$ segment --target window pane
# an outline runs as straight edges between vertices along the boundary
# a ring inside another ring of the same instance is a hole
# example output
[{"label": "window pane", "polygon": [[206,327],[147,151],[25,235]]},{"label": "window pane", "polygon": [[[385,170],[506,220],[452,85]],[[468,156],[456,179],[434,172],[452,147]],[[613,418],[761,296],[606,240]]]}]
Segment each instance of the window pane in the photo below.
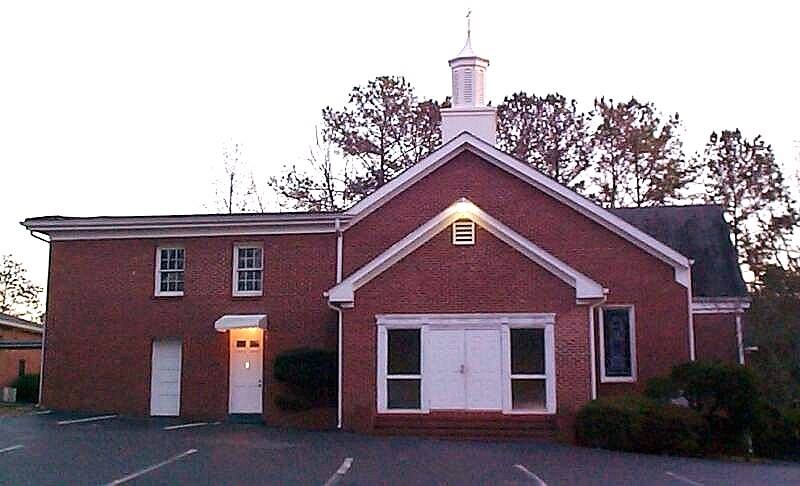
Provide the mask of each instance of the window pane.
[{"label": "window pane", "polygon": [[392,409],[420,409],[420,379],[389,379],[387,382],[387,408]]},{"label": "window pane", "polygon": [[627,377],[632,376],[632,371],[630,337],[629,313],[628,309],[603,309],[603,327],[605,367],[605,375],[611,377]]},{"label": "window pane", "polygon": [[546,410],[546,380],[542,379],[512,379],[512,408],[523,410]]},{"label": "window pane", "polygon": [[396,329],[387,331],[388,367],[388,375],[405,374],[420,374],[420,329]]},{"label": "window pane", "polygon": [[511,341],[511,374],[545,374],[544,340],[544,329],[510,329]]}]

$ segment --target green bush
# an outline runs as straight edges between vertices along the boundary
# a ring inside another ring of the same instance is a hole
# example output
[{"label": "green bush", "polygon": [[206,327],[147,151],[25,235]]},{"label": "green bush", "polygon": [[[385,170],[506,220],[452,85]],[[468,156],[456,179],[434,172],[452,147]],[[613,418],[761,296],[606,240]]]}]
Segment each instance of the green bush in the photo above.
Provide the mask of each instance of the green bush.
[{"label": "green bush", "polygon": [[659,402],[648,398],[633,395],[596,400],[589,403],[578,412],[576,419],[576,435],[578,443],[586,446],[625,451],[662,454],[666,453],[682,455],[697,455],[701,453],[703,441],[706,434],[706,423],[700,415],[688,408]]},{"label": "green bush", "polygon": [[39,374],[26,374],[21,376],[20,376],[13,382],[12,387],[17,388],[17,401],[20,402],[36,403],[38,401],[39,391]]},{"label": "green bush", "polygon": [[763,457],[778,458],[800,458],[800,408],[785,410],[780,410],[762,401],[758,407],[757,417],[752,430],[752,437],[753,449],[756,454]]},{"label": "green bush", "polygon": [[335,396],[335,392],[337,384],[337,355],[335,351],[307,348],[299,348],[278,355],[275,360],[273,374],[276,380],[286,385],[288,394],[278,395],[275,403],[280,409],[289,411],[306,410],[318,405],[329,405]]}]

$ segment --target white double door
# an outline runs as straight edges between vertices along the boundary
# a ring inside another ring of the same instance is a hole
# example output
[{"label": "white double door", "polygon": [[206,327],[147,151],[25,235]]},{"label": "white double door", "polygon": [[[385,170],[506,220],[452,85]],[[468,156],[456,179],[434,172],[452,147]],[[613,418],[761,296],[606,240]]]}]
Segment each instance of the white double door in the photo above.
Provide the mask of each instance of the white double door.
[{"label": "white double door", "polygon": [[426,390],[430,409],[451,410],[502,410],[502,347],[500,330],[492,329],[469,329],[451,330],[429,329],[425,342],[425,373],[427,385]]}]

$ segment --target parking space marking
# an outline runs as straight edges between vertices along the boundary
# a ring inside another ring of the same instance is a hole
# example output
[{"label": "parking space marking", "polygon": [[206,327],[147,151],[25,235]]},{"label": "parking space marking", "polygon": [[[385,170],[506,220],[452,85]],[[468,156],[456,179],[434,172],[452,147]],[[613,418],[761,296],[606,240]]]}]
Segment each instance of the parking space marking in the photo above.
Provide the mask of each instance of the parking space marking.
[{"label": "parking space marking", "polygon": [[198,449],[190,449],[171,457],[163,461],[153,465],[130,474],[122,478],[113,481],[107,484],[107,486],[111,486],[125,483],[162,467],[171,463],[198,452]]},{"label": "parking space marking", "polygon": [[666,470],[665,474],[677,480],[693,486],[704,486],[703,483],[697,482],[685,477],[675,473]]},{"label": "parking space marking", "polygon": [[530,479],[534,481],[538,486],[548,486],[545,482],[534,473],[527,469],[524,465],[517,464],[513,466],[518,469]]},{"label": "parking space marking", "polygon": [[33,413],[36,415],[40,415],[51,414],[52,412],[52,410],[45,410],[41,411],[37,411]]},{"label": "parking space marking", "polygon": [[197,422],[195,423],[190,423],[170,426],[164,427],[163,430],[174,430],[186,428],[205,426],[209,424],[206,422]]},{"label": "parking space marking", "polygon": [[334,485],[339,482],[342,478],[348,471],[352,465],[353,461],[353,457],[347,457],[343,462],[337,470],[324,484],[324,486],[330,486]]},{"label": "parking space marking", "polygon": [[0,448],[0,453],[5,453],[20,449],[22,449],[24,446],[22,444],[19,444],[12,446],[1,449]]},{"label": "parking space marking", "polygon": [[79,419],[58,421],[57,424],[60,425],[66,425],[80,423],[90,422],[110,419],[118,417],[118,415],[106,415],[102,416],[98,416]]}]

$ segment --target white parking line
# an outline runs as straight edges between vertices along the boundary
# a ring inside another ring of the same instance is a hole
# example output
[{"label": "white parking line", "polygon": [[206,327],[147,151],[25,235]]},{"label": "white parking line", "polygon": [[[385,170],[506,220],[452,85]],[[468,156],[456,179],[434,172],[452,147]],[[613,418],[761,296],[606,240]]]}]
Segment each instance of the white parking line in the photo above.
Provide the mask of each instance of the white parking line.
[{"label": "white parking line", "polygon": [[36,415],[40,415],[51,414],[52,412],[52,410],[45,410],[41,411],[37,411],[33,413]]},{"label": "white parking line", "polygon": [[128,475],[122,478],[113,481],[107,484],[107,486],[111,486],[121,484],[132,480],[178,460],[182,458],[198,452],[197,449],[190,449],[188,450],[169,458],[163,461]]},{"label": "white parking line", "polygon": [[58,421],[57,424],[60,425],[64,425],[80,423],[90,422],[111,419],[117,417],[119,415],[106,415],[102,416],[98,416],[79,419]]},{"label": "white parking line", "polygon": [[163,430],[173,430],[185,428],[196,427],[208,425],[208,423],[206,422],[197,422],[195,423],[190,423],[170,426],[164,427]]},{"label": "white parking line", "polygon": [[529,470],[524,466],[520,464],[517,464],[513,466],[524,473],[527,477],[535,482],[539,486],[548,486],[545,482],[535,474]]},{"label": "white parking line", "polygon": [[339,482],[342,478],[348,471],[352,465],[353,461],[353,458],[349,457],[343,460],[343,462],[337,470],[324,484],[324,486],[331,486]]},{"label": "white parking line", "polygon": [[675,479],[686,483],[695,486],[704,486],[703,483],[698,482],[672,472],[666,470],[665,474]]},{"label": "white parking line", "polygon": [[20,449],[22,449],[24,446],[20,444],[18,444],[13,446],[12,446],[1,449],[0,448],[0,453],[4,453],[9,452]]}]

